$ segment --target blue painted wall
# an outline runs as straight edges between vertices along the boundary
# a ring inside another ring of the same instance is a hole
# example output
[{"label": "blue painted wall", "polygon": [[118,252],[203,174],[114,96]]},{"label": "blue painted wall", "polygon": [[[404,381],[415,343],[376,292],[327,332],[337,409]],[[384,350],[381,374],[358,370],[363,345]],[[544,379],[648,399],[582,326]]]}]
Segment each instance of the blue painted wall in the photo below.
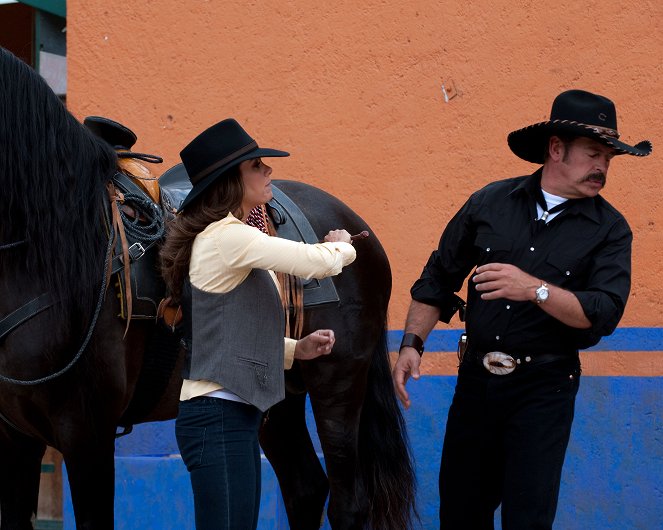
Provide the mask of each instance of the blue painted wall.
[{"label": "blue painted wall", "polygon": [[[567,530],[600,529],[604,530],[663,529],[663,378],[625,377],[583,377],[577,401],[576,416],[564,470],[556,528]],[[192,501],[186,469],[177,455],[173,421],[138,426],[132,435],[117,441],[116,529],[193,529]],[[423,529],[437,529],[437,476],[447,411],[453,394],[455,376],[425,376],[409,385],[414,405],[405,413],[415,457],[419,491],[418,499]],[[263,485],[260,530],[288,529],[274,474],[266,460],[263,466]],[[75,529],[68,490],[65,483],[65,529]],[[314,424],[309,410],[309,425]]]},{"label": "blue painted wall", "polygon": [[[619,377],[583,377],[576,405],[576,414],[563,474],[558,510],[555,527],[566,530],[582,530],[595,529],[608,530],[663,529],[663,378]],[[409,430],[416,459],[420,493],[419,503],[424,529],[437,529],[437,487],[438,469],[447,411],[451,401],[456,377],[428,376],[410,385],[414,403],[407,413]]]}]

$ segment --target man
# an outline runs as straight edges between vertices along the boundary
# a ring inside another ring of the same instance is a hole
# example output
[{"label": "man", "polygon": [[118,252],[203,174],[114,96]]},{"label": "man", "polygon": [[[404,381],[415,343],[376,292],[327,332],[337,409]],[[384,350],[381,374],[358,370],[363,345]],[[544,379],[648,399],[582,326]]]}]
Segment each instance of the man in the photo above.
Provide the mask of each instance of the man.
[{"label": "man", "polygon": [[507,139],[511,149],[518,157],[543,166],[531,175],[495,182],[474,193],[447,226],[420,277],[411,288],[412,298],[399,357],[393,371],[395,389],[406,408],[411,403],[404,385],[411,376],[417,380],[424,341],[439,319],[448,323],[459,304],[456,294],[473,267],[477,266],[468,283],[466,318],[466,340],[453,401],[449,411],[440,471],[440,529],[493,529],[494,510],[502,503],[502,529],[551,529],[555,514],[562,466],[569,438],[580,372],[578,350],[589,347],[613,332],[623,313],[630,288],[631,231],[624,217],[600,196],[612,157],[622,154],[645,156],[652,151],[648,140],[631,147],[618,139],[615,105],[605,97],[579,90],[569,90],[555,98],[549,120],[512,132]]}]

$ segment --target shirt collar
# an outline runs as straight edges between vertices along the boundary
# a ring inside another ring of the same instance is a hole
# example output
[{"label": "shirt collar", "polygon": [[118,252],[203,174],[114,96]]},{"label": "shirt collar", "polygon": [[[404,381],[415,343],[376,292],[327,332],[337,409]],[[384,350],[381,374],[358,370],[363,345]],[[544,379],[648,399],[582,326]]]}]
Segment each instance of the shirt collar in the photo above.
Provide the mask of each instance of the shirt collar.
[{"label": "shirt collar", "polygon": [[[600,223],[600,219],[598,211],[597,202],[596,198],[586,197],[572,202],[565,211],[572,213],[584,215],[596,223]],[[515,194],[520,195],[525,193],[536,203],[537,190],[541,188],[542,167],[522,180],[508,195]]]}]

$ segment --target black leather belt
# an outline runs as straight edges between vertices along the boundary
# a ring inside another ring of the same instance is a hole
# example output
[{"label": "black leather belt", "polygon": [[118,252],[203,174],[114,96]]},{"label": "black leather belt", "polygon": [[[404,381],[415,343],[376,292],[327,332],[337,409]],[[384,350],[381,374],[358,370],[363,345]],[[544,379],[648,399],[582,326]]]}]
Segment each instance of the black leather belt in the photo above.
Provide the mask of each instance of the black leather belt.
[{"label": "black leather belt", "polygon": [[476,363],[492,373],[498,375],[507,375],[520,367],[540,365],[556,362],[570,362],[577,359],[577,353],[557,354],[548,353],[528,355],[513,355],[498,351],[488,352],[473,351],[471,350],[466,352],[463,358],[463,362],[469,362]]}]

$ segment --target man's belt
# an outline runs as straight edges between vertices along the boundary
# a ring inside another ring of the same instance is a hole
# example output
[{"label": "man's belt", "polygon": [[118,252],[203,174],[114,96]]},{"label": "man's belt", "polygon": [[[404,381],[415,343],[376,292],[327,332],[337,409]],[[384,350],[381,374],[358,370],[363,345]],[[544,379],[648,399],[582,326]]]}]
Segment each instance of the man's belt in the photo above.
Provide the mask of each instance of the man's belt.
[{"label": "man's belt", "polygon": [[511,355],[503,352],[495,351],[485,353],[476,351],[467,351],[463,360],[480,362],[485,369],[494,374],[499,375],[508,375],[519,367],[546,364],[554,362],[571,361],[578,358],[571,354],[557,354],[547,353],[532,355]]}]

